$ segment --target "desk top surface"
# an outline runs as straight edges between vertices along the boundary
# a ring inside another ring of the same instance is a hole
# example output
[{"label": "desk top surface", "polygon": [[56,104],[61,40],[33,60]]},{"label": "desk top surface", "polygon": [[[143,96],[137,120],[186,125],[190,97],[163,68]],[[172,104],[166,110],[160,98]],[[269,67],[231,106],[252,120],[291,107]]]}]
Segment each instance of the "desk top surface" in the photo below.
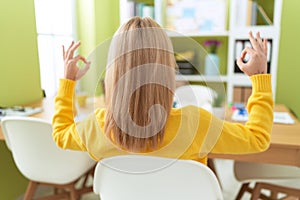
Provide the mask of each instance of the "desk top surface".
[{"label": "desk top surface", "polygon": [[[276,106],[275,104],[274,111],[277,112],[288,112],[295,122],[294,124],[284,124],[274,123],[273,126],[271,137],[271,145],[274,146],[285,146],[285,148],[295,148],[300,149],[300,123],[298,119],[294,116],[286,106],[281,104],[277,104]],[[226,118],[227,120],[232,122],[231,117],[232,112],[228,111],[226,114]]]},{"label": "desk top surface", "polygon": [[[295,148],[300,149],[300,124],[299,122],[289,110],[286,106],[279,104],[281,105],[276,105],[274,111],[285,112],[289,112],[295,121],[295,123],[293,124],[274,124],[273,127],[271,138],[271,145],[280,146],[285,146],[285,148]],[[54,113],[54,103],[53,99],[49,99],[47,98],[35,103],[30,104],[29,106],[35,107],[36,106],[40,106],[43,108],[43,112],[32,115],[32,117],[35,117],[51,121]],[[89,108],[94,107],[89,105],[87,107],[79,108],[80,112],[84,112],[93,111]],[[231,116],[232,112],[227,110],[226,115],[226,119],[228,119],[228,121],[231,121]],[[4,140],[3,134],[1,128],[0,129],[0,140]]]}]

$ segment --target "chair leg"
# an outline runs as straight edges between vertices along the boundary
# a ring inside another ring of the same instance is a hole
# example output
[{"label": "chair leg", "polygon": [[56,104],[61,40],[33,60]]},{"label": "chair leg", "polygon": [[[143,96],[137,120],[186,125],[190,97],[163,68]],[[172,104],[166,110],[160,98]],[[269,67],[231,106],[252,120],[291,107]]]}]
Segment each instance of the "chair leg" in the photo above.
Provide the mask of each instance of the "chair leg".
[{"label": "chair leg", "polygon": [[236,197],[235,200],[240,200],[246,191],[248,191],[248,188],[250,183],[244,183],[243,185],[242,183],[241,190],[240,188],[239,192]]},{"label": "chair leg", "polygon": [[59,188],[54,187],[54,194],[60,194],[66,191],[63,190],[65,189]]},{"label": "chair leg", "polygon": [[[96,165],[81,177],[74,181],[70,183],[61,185],[60,184],[42,183],[41,183],[30,181],[25,194],[24,196],[24,200],[32,200],[35,192],[38,185],[42,184],[43,185],[54,187],[54,194],[49,196],[41,197],[37,198],[40,200],[64,199],[76,200],[80,199],[81,195],[89,192],[93,192],[93,186],[87,186],[87,182],[88,176],[93,176],[94,169]],[[75,188],[75,186],[81,178],[84,178],[83,183],[83,185],[78,189]]]},{"label": "chair leg", "polygon": [[70,200],[78,200],[79,199],[79,195],[78,195],[76,190],[74,184],[70,185],[69,188],[70,192],[69,190],[70,194]]},{"label": "chair leg", "polygon": [[24,195],[24,200],[32,200],[38,185],[38,183],[33,181],[30,181],[27,187],[26,191]]},{"label": "chair leg", "polygon": [[262,188],[278,193],[282,193],[287,195],[287,197],[292,197],[289,199],[294,198],[294,199],[296,198],[300,199],[300,189],[295,189],[282,186],[279,186],[267,183],[261,183],[262,187]]},{"label": "chair leg", "polygon": [[278,195],[278,192],[277,191],[273,191],[271,190],[270,198],[273,199],[277,199]]},{"label": "chair leg", "polygon": [[256,183],[252,193],[251,200],[258,200],[261,194],[261,184],[260,183]]},{"label": "chair leg", "polygon": [[285,197],[279,200],[300,200],[300,197],[288,196],[290,197]]}]

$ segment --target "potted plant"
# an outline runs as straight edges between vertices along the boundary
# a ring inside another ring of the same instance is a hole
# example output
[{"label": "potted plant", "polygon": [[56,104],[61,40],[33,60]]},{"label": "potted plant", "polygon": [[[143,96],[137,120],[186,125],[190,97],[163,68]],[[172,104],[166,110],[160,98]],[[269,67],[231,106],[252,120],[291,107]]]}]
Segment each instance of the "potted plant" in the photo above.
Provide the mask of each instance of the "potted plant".
[{"label": "potted plant", "polygon": [[213,39],[211,40],[206,40],[204,43],[204,47],[205,45],[208,49],[208,53],[205,58],[205,63],[204,74],[207,75],[211,76],[212,75],[219,75],[219,58],[216,52],[217,52],[217,47],[221,45],[221,41]]}]

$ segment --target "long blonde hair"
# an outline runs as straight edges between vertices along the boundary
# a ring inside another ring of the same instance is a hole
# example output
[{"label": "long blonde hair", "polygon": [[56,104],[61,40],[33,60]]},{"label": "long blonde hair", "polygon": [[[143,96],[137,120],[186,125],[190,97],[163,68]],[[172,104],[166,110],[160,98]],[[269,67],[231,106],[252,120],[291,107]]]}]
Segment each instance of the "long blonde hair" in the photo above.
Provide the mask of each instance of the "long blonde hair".
[{"label": "long blonde hair", "polygon": [[144,152],[157,149],[163,140],[166,122],[172,106],[175,86],[175,72],[176,62],[174,57],[173,48],[170,40],[164,31],[154,20],[147,18],[134,17],[122,26],[117,31],[111,42],[105,79],[105,98],[107,109],[105,124],[105,133],[112,142],[123,149],[133,152]]}]

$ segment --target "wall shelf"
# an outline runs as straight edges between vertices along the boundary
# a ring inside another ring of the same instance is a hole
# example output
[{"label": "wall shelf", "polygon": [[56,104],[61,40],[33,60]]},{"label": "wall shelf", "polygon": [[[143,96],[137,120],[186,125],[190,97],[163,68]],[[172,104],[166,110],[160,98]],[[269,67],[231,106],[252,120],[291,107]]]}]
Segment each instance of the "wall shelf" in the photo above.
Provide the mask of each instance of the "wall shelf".
[{"label": "wall shelf", "polygon": [[[272,75],[272,91],[275,98],[276,90],[277,69],[280,35],[280,28],[282,4],[282,0],[209,0],[205,1],[189,0],[189,4],[194,2],[195,6],[186,7],[182,13],[185,13],[182,22],[178,15],[178,6],[173,14],[180,23],[184,26],[182,30],[187,30],[186,23],[190,23],[191,21],[186,21],[186,17],[191,17],[192,13],[200,13],[198,12],[190,12],[190,10],[197,10],[201,2],[211,5],[209,10],[201,10],[211,17],[215,17],[210,13],[219,14],[218,18],[213,20],[221,19],[223,24],[219,26],[211,31],[184,31],[181,32],[177,30],[172,31],[166,24],[170,22],[168,6],[170,6],[168,0],[152,0],[154,5],[154,11],[159,13],[154,13],[155,19],[166,31],[168,35],[172,40],[174,48],[178,52],[191,50],[195,52],[198,56],[195,63],[191,63],[195,66],[198,66],[197,72],[204,72],[198,67],[203,65],[203,54],[207,53],[204,48],[196,50],[194,43],[198,42],[198,46],[203,44],[203,39],[221,37],[226,44],[227,49],[223,47],[222,51],[225,55],[225,60],[222,56],[223,61],[222,65],[227,67],[221,70],[222,76],[190,75],[176,75],[176,81],[203,82],[222,84],[226,87],[227,99],[228,103],[233,101],[235,87],[243,87],[247,88],[251,87],[251,82],[249,78],[242,73],[235,72],[236,63],[236,57],[239,56],[243,48],[247,45],[248,34],[251,30],[254,35],[259,31],[263,38],[267,38],[270,43],[268,55],[268,63],[269,71]],[[131,8],[135,1],[138,4],[144,0],[120,0],[121,18],[121,23],[129,15],[122,15],[122,13],[134,13],[132,12],[125,12],[126,2],[130,2]],[[270,20],[268,21],[260,17],[264,16],[257,13],[264,10]],[[192,38],[194,42],[180,40],[185,37]],[[243,47],[238,49],[236,44],[242,40]],[[220,12],[220,7],[213,11],[221,3],[224,12]],[[187,6],[182,2],[186,0],[181,0],[180,6]],[[199,22],[197,14],[195,20]],[[172,24],[175,26],[169,26],[177,28],[176,24]],[[266,25],[268,23],[271,25]]]},{"label": "wall shelf", "polygon": [[210,31],[197,32],[181,33],[166,30],[167,35],[170,37],[227,37],[229,35],[228,31],[214,31],[210,32]]},{"label": "wall shelf", "polygon": [[176,81],[181,81],[198,82],[210,82],[223,83],[228,81],[228,79],[226,75],[217,76],[213,76],[197,75],[176,75]]}]

